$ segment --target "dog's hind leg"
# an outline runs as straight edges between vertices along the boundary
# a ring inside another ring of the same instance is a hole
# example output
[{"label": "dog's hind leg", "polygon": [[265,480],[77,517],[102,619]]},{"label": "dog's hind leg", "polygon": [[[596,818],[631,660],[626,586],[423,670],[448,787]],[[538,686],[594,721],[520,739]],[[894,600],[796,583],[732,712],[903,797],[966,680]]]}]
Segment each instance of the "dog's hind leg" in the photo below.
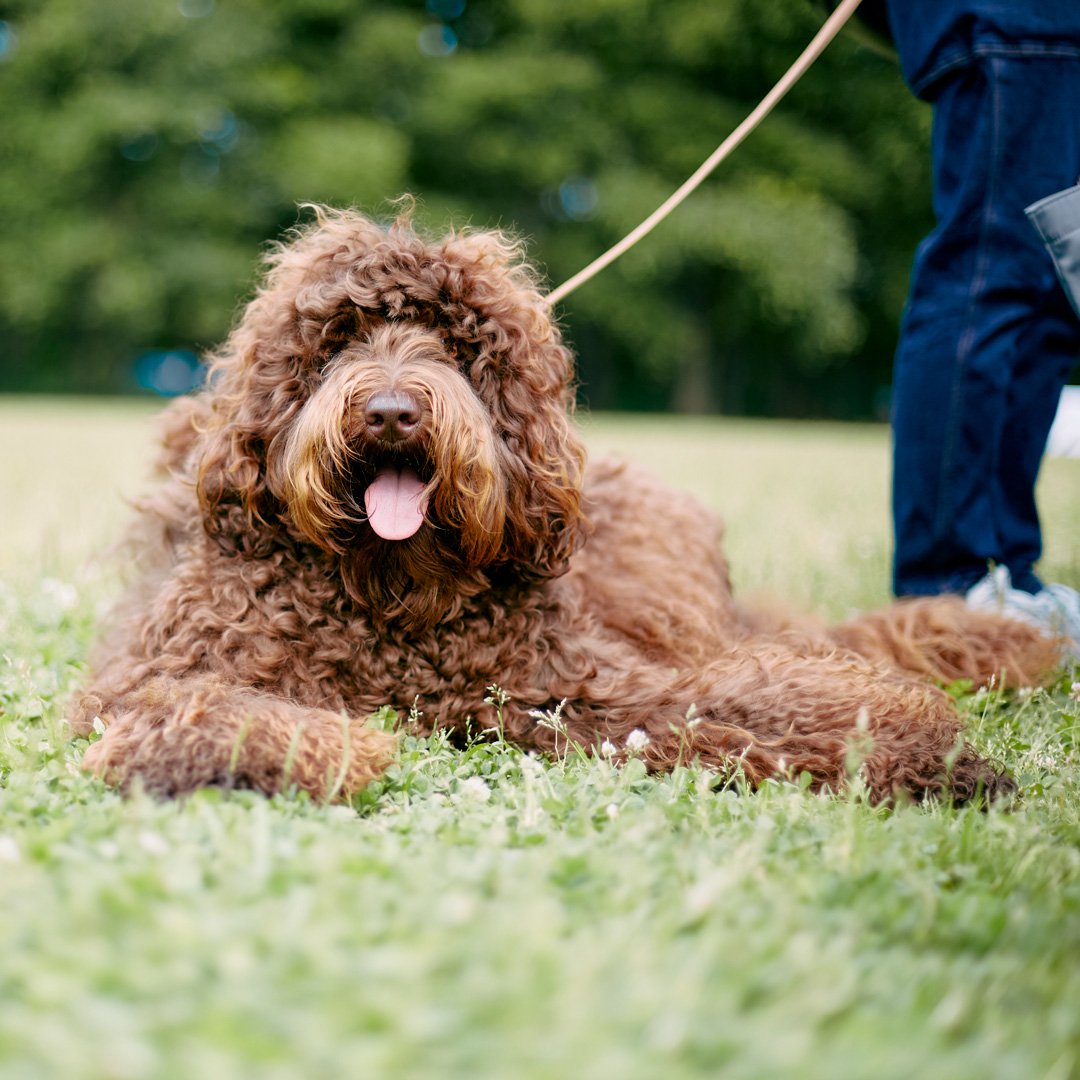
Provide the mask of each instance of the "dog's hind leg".
[{"label": "dog's hind leg", "polygon": [[1062,645],[1030,625],[989,612],[973,611],[958,597],[935,597],[905,600],[831,628],[826,633],[830,641],[874,661],[885,661],[899,668],[947,684],[964,678],[979,686],[995,679],[999,685],[1026,686],[1046,684],[1059,668],[1063,659]]},{"label": "dog's hind leg", "polygon": [[1016,789],[1001,767],[983,758],[963,740],[961,723],[949,696],[920,679],[886,671],[851,657],[801,656],[771,645],[756,649],[741,662],[721,661],[711,673],[719,677],[713,702],[699,707],[702,720],[699,736],[701,756],[706,761],[719,750],[721,760],[738,756],[751,782],[770,776],[796,777],[808,772],[813,788],[843,789],[858,775],[874,802],[907,797],[918,801],[931,794],[963,803],[982,790],[989,799]]},{"label": "dog's hind leg", "polygon": [[812,788],[839,791],[858,775],[875,801],[939,795],[962,803],[981,789],[989,797],[1013,790],[1015,786],[1001,768],[979,756],[963,739],[960,720],[948,695],[921,679],[863,661],[849,653],[806,655],[779,641],[755,639],[695,672],[668,673],[642,668],[622,673],[606,704],[582,707],[571,699],[566,706],[572,736],[579,741],[599,737],[624,746],[631,729],[640,728],[648,737],[644,757],[652,769],[665,770],[694,759],[722,768],[737,766],[754,786],[769,777],[797,778],[809,773]]},{"label": "dog's hind leg", "polygon": [[294,785],[320,799],[345,799],[381,773],[392,759],[396,742],[395,736],[366,727],[362,721],[328,710],[302,706],[276,696],[231,685],[217,676],[190,675],[182,677],[155,676],[112,702],[95,693],[84,694],[77,703],[70,721],[77,734],[89,734],[97,717],[106,726],[102,738],[87,749],[83,766],[125,791],[137,785],[155,796],[174,797],[208,786],[251,788],[270,795]]}]

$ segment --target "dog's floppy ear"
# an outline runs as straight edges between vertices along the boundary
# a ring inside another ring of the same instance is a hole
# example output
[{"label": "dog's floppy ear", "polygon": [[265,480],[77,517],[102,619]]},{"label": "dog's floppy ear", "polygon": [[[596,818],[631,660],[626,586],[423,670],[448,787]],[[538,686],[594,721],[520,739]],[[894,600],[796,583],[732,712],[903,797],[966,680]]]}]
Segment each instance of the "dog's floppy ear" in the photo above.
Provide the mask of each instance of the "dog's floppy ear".
[{"label": "dog's floppy ear", "polygon": [[583,538],[585,524],[581,503],[585,449],[571,418],[574,402],[572,358],[549,314],[531,268],[524,262],[520,246],[496,231],[454,235],[443,243],[443,254],[450,269],[443,290],[450,335],[459,339],[472,384],[490,411],[499,436],[508,480],[508,504],[503,547],[507,567],[515,576],[541,579],[561,575]]},{"label": "dog's floppy ear", "polygon": [[211,357],[206,394],[209,404],[194,461],[196,486],[206,530],[227,548],[255,554],[271,547],[279,524],[280,502],[268,484],[267,456],[279,434],[284,431],[304,402],[326,355],[360,332],[361,313],[349,301],[345,270],[385,236],[383,230],[360,214],[316,210],[316,219],[269,252],[265,279],[225,343]]},{"label": "dog's floppy ear", "polygon": [[278,504],[267,484],[267,454],[271,440],[297,409],[298,402],[281,389],[290,379],[275,379],[273,372],[281,366],[260,356],[260,341],[249,331],[247,316],[216,355],[211,366],[208,413],[204,417],[200,443],[194,457],[195,483],[205,529],[228,550],[253,555],[265,554],[274,537]]},{"label": "dog's floppy ear", "polygon": [[281,280],[275,266],[224,344],[212,355],[206,394],[209,404],[194,462],[195,482],[205,529],[228,550],[251,555],[265,554],[275,539],[279,505],[267,483],[267,454],[274,437],[282,431],[302,402],[297,388],[305,369],[305,349],[298,330],[293,282]]}]

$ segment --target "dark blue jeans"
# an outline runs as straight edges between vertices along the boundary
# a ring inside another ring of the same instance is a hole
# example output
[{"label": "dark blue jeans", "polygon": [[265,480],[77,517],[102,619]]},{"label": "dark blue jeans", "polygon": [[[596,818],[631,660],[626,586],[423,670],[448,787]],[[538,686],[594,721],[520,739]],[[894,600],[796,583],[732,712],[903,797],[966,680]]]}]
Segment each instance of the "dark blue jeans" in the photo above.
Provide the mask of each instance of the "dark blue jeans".
[{"label": "dark blue jeans", "polygon": [[988,561],[1009,566],[1015,586],[1036,592],[1041,586],[1033,568],[1041,553],[1041,536],[1033,489],[1062,386],[1080,355],[1080,325],[1056,277],[1053,263],[1023,211],[1031,202],[1076,183],[1080,170],[1080,56],[1033,54],[1027,49],[1008,56],[997,50],[949,71],[934,89],[933,167],[936,228],[917,251],[894,371],[894,592],[899,595],[965,591],[986,573]]}]

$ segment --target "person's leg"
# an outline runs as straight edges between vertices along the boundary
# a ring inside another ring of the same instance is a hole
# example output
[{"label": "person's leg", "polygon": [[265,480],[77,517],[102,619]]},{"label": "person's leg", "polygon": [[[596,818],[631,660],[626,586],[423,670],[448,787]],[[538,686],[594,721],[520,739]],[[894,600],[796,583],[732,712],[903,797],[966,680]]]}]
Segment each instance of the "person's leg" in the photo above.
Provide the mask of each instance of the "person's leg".
[{"label": "person's leg", "polygon": [[1062,293],[1050,291],[1042,318],[1030,321],[1028,333],[1020,335],[1015,343],[1018,361],[1010,383],[1007,415],[1000,445],[999,464],[995,477],[995,510],[1001,546],[998,560],[1009,568],[1013,586],[1036,593],[1041,584],[1033,569],[1041,554],[1041,536],[1035,500],[1035,485],[1050,427],[1054,419],[1062,387],[1080,355],[1080,322],[1075,318]]},{"label": "person's leg", "polygon": [[1032,490],[1060,389],[1080,348],[1080,332],[1065,303],[1051,261],[1024,215],[1024,206],[1072,182],[1080,166],[1080,61],[985,57],[949,76],[938,91],[934,121],[934,197],[938,226],[918,250],[897,356],[894,383],[894,590],[899,595],[965,591],[985,574],[988,560],[1015,565],[1016,584],[1031,590],[1040,588],[1031,568],[1041,548]]}]

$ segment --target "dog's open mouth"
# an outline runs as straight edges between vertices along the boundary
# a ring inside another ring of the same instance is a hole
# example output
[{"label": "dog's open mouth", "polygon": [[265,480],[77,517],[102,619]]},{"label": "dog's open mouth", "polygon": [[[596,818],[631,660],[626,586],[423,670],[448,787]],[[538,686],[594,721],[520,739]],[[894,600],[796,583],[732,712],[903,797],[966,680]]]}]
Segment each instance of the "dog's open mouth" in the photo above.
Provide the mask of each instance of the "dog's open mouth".
[{"label": "dog's open mouth", "polygon": [[387,463],[380,466],[364,491],[363,500],[371,528],[382,539],[396,541],[407,539],[416,533],[423,523],[428,501],[425,483],[413,467],[403,463]]}]

